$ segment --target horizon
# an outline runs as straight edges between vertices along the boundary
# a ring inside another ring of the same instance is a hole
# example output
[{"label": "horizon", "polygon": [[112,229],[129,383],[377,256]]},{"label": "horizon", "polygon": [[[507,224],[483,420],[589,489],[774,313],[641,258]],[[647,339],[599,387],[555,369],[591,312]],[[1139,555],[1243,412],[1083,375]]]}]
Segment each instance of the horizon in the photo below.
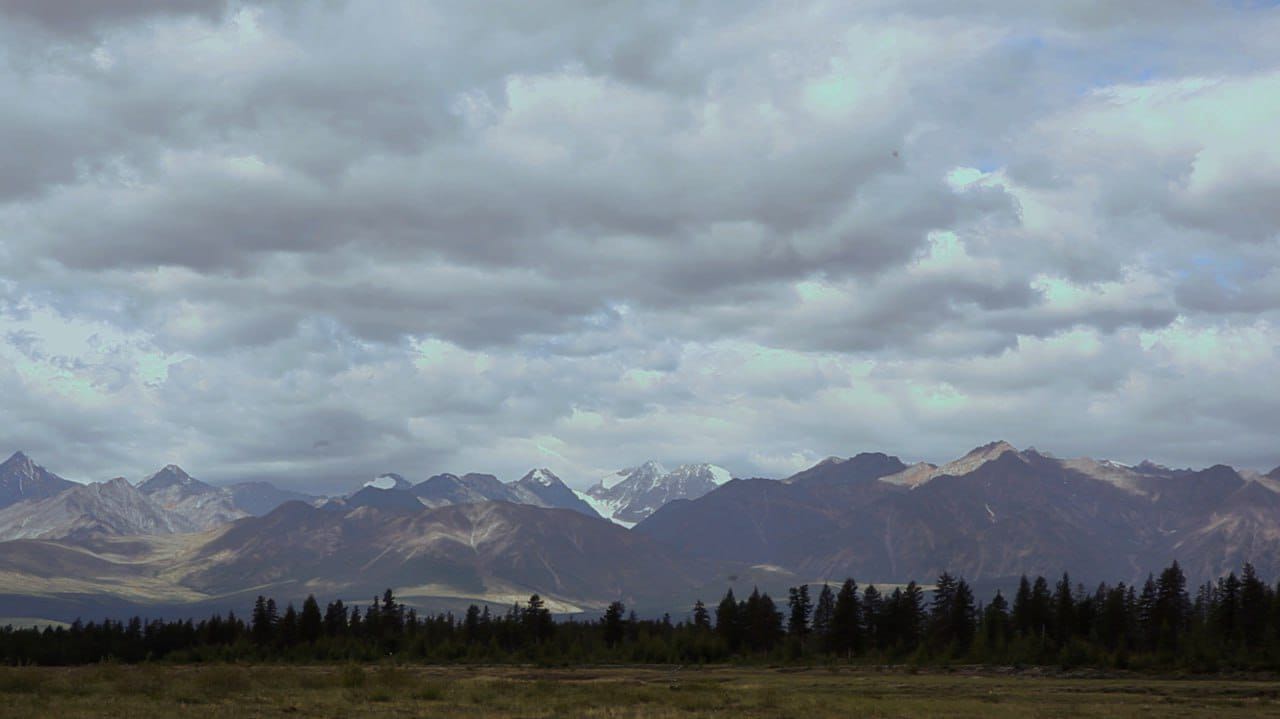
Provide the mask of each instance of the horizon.
[{"label": "horizon", "polygon": [[[398,476],[415,485],[436,476],[451,475],[460,477],[469,474],[483,474],[492,476],[505,483],[512,483],[540,470],[549,471],[572,489],[584,490],[615,474],[630,471],[652,462],[670,472],[681,467],[702,465],[719,466],[709,462],[682,463],[678,465],[654,458],[626,465],[590,478],[565,477],[550,466],[533,466],[521,473],[507,477],[475,468],[463,472],[437,471],[410,473],[395,469],[372,472],[362,477],[352,477],[348,486],[337,493],[307,490],[302,484],[286,481],[248,478],[207,481],[178,463],[168,463],[158,469],[133,478],[122,475],[113,475],[108,478],[92,479],[63,476],[23,450],[15,450],[1,463],[10,461],[19,456],[25,457],[38,467],[63,478],[83,485],[125,479],[135,486],[168,469],[176,469],[195,479],[217,487],[228,487],[238,483],[265,482],[284,489],[320,496],[340,496],[351,493],[368,484],[371,480],[390,475]],[[890,453],[869,449],[846,455],[829,455],[789,475],[768,477],[756,475],[740,475],[729,470],[732,479],[762,479],[780,481],[832,460],[847,461],[861,455],[881,454],[903,462],[908,468],[924,463],[940,467],[986,447],[999,444],[1009,444],[1017,453],[1032,452],[1054,459],[1090,459],[1101,462],[1111,462],[1130,469],[1147,463],[1164,469],[1198,471],[1217,466],[1227,466],[1251,481],[1251,475],[1265,475],[1280,469],[1280,465],[1273,467],[1242,467],[1226,462],[1214,462],[1200,466],[1177,467],[1148,457],[1135,461],[1118,461],[1111,458],[1087,456],[1067,457],[1046,449],[1032,446],[1019,447],[1004,440],[993,440],[973,447],[952,457],[938,460],[909,460]]]}]

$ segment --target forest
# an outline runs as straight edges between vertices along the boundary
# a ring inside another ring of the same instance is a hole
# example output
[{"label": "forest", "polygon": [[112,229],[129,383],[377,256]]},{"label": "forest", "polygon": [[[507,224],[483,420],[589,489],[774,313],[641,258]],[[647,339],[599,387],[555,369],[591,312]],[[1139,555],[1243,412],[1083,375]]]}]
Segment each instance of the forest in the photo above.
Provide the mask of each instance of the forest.
[{"label": "forest", "polygon": [[323,606],[313,597],[282,609],[272,598],[259,597],[245,619],[233,613],[179,621],[133,619],[75,622],[68,626],[0,628],[0,664],[67,666],[103,662],[259,662],[306,663],[394,661],[426,663],[532,663],[550,666],[597,664],[822,663],[1032,665],[1211,672],[1233,669],[1280,670],[1280,585],[1270,586],[1249,566],[1189,591],[1186,576],[1176,562],[1139,586],[1101,584],[1090,591],[1064,574],[1055,581],[1023,577],[1011,599],[1000,592],[981,602],[965,580],[944,572],[927,591],[915,582],[889,589],[847,580],[838,586],[793,586],[784,602],[756,590],[743,599],[729,592],[712,608],[698,600],[681,620],[640,618],[615,601],[598,617],[555,618],[538,595],[497,612],[472,604],[462,616],[446,613],[423,615],[399,602],[390,589],[361,608],[334,601]]}]

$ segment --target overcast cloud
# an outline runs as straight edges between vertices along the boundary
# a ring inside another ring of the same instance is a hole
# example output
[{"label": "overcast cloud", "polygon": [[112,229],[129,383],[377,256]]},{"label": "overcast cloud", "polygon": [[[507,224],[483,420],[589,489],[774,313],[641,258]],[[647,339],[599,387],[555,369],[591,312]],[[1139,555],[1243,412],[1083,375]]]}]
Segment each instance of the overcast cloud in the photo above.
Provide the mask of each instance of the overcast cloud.
[{"label": "overcast cloud", "polygon": [[0,12],[0,454],[19,449],[70,478],[139,477],[171,461],[208,480],[269,479],[294,488],[336,492],[376,473],[492,472],[507,480],[545,465],[576,486],[641,460],[718,462],[738,476],[784,476],[829,455],[875,450],[940,462],[997,437],[1062,455],[1270,469],[1280,461],[1280,12],[1268,2],[910,2],[436,3],[342,0],[303,4],[225,0],[8,1]]}]

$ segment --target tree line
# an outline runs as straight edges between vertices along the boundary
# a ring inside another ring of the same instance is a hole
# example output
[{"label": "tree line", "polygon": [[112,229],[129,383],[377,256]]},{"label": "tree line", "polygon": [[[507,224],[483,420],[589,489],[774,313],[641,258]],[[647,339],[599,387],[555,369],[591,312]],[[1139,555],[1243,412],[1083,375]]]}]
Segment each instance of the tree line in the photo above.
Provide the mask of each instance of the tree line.
[{"label": "tree line", "polygon": [[399,602],[390,589],[362,608],[334,601],[322,607],[314,597],[282,609],[273,599],[259,596],[247,618],[215,614],[206,619],[75,622],[68,626],[0,629],[0,663],[60,665],[115,661],[371,661],[386,658],[427,662],[534,662],[554,664],[608,663],[809,662],[1035,664],[1132,668],[1181,668],[1202,671],[1236,668],[1280,670],[1280,585],[1268,586],[1250,565],[1189,592],[1185,575],[1176,562],[1138,586],[1101,584],[1090,591],[1064,574],[1056,581],[1022,578],[1011,601],[1000,591],[981,603],[966,580],[944,572],[928,590],[915,583],[895,587],[859,586],[852,578],[837,586],[793,586],[783,605],[758,589],[742,600],[729,590],[712,611],[699,599],[683,620],[639,618],[616,601],[599,618],[556,620],[537,594],[498,613],[473,604],[460,617],[448,612],[423,615]]}]

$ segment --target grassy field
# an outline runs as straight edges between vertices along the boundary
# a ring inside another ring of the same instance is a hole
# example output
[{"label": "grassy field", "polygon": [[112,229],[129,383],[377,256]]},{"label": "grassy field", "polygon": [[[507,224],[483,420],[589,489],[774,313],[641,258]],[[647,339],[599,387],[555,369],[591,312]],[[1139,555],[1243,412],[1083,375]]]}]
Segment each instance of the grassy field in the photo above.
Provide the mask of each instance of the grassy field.
[{"label": "grassy field", "polygon": [[104,665],[78,668],[0,668],[0,717],[240,717],[314,716],[319,717],[813,717],[1169,717],[1212,716],[1216,718],[1280,716],[1280,682],[1259,680],[1044,677],[982,673],[913,673],[863,670],[698,668],[675,672],[661,668],[540,669],[536,668],[341,667]]}]

